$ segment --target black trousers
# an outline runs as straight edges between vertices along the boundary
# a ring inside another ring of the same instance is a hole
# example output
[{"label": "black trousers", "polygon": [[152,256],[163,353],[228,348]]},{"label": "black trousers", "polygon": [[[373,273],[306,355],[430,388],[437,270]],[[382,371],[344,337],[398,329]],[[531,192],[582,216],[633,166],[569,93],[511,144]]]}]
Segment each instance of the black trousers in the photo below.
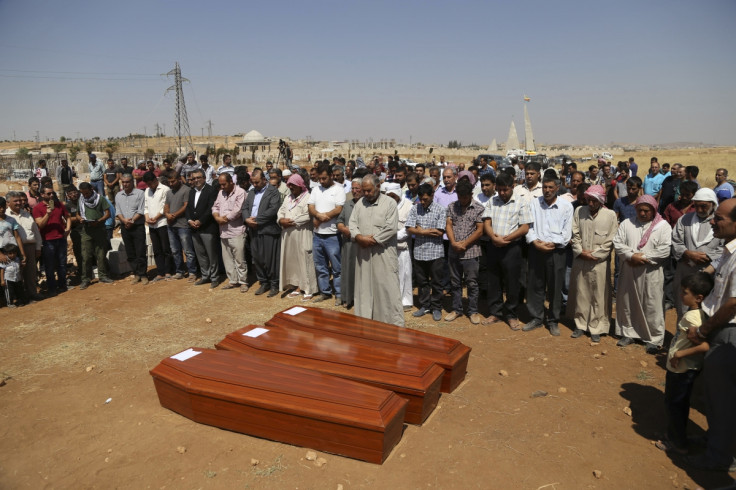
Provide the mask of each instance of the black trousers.
[{"label": "black trousers", "polygon": [[527,308],[533,320],[542,322],[544,318],[544,308],[545,292],[549,303],[549,308],[547,318],[547,324],[558,323],[560,318],[562,299],[562,288],[564,281],[566,262],[566,248],[556,248],[548,253],[542,253],[531,243],[529,249],[529,261],[527,291]]},{"label": "black trousers", "polygon": [[708,424],[706,456],[709,462],[718,465],[730,465],[734,460],[734,443],[736,439],[736,371],[736,324],[728,324],[727,326],[709,336],[710,350],[706,353],[703,370],[703,375],[707,407],[706,415]]},{"label": "black trousers", "polygon": [[689,370],[683,373],[675,373],[668,370],[666,373],[665,390],[665,404],[668,416],[667,435],[668,440],[680,448],[687,448],[687,442],[686,428],[689,420],[690,400],[694,382],[697,377],[700,373],[700,370]]},{"label": "black trousers", "polygon": [[428,310],[442,310],[441,302],[443,295],[442,282],[441,278],[446,264],[445,258],[439,258],[427,261],[415,260],[418,292],[419,307]]},{"label": "black trousers", "polygon": [[253,264],[256,272],[256,276],[261,285],[269,286],[272,289],[279,290],[279,274],[281,238],[280,235],[270,235],[249,231]]},{"label": "black trousers", "polygon": [[[482,242],[486,259],[487,274],[485,278],[487,285],[489,310],[490,314],[500,318],[513,319],[518,318],[518,309],[520,302],[520,295],[521,285],[519,281],[520,271],[524,265],[522,254],[521,242],[517,241],[505,247],[496,247],[490,241]],[[504,291],[506,292],[506,301],[502,300]]]},{"label": "black trousers", "polygon": [[174,272],[173,256],[171,250],[168,233],[168,226],[160,226],[162,227],[155,228],[149,227],[149,235],[151,240],[158,276],[163,276]]},{"label": "black trousers", "polygon": [[145,231],[143,224],[134,224],[131,228],[127,228],[123,225],[121,228],[121,235],[124,244],[128,262],[135,276],[145,276],[147,271],[147,257]]}]

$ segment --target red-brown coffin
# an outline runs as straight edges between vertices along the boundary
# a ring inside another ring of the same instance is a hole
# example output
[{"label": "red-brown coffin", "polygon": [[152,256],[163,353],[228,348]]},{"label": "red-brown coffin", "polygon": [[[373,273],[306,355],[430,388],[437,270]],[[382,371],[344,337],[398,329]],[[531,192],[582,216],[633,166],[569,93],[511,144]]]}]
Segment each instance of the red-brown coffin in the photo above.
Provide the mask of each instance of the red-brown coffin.
[{"label": "red-brown coffin", "polygon": [[184,361],[166,358],[151,371],[161,405],[197,422],[251,435],[337,454],[378,464],[382,463],[401,437],[407,401],[392,392],[310,370],[290,366],[259,357],[233,352],[194,348],[200,353]]},{"label": "red-brown coffin", "polygon": [[[371,345],[380,349],[412,354],[433,361],[445,370],[441,386],[441,392],[452,392],[464,379],[466,374],[470,348],[456,340],[423,332],[408,328],[404,328],[336,311],[311,307],[293,307],[275,314],[273,318],[265,323],[267,327],[273,325],[321,333],[342,338],[351,337],[354,341]],[[294,314],[286,313],[290,311],[299,311]]]},{"label": "red-brown coffin", "polygon": [[[225,336],[216,348],[262,356],[275,361],[349,379],[392,391],[408,401],[405,422],[420,425],[436,407],[439,397],[441,380],[444,373],[443,369],[427,359],[393,350],[380,350],[361,343],[354,342],[350,339],[333,337],[319,333],[295,329],[287,329],[278,326],[260,327],[250,325]],[[258,336],[250,336],[259,331]]]}]

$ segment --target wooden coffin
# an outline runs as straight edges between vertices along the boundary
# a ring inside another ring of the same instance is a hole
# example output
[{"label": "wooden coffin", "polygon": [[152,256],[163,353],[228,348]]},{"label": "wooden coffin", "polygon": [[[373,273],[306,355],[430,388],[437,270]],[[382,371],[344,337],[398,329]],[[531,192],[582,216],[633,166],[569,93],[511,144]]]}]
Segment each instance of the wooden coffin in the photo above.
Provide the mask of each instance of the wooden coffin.
[{"label": "wooden coffin", "polygon": [[270,320],[266,322],[266,326],[278,326],[322,333],[341,338],[349,337],[356,342],[368,344],[381,349],[416,355],[434,362],[445,370],[441,385],[441,392],[452,392],[465,378],[469,356],[471,349],[457,340],[359,317],[350,314],[319,308],[298,306],[279,312]]},{"label": "wooden coffin", "polygon": [[272,326],[266,328],[250,325],[231,333],[215,346],[219,349],[254,354],[279,362],[349,379],[392,391],[408,401],[405,417],[406,423],[421,424],[437,405],[440,393],[440,385],[444,370],[431,361],[414,355],[393,350],[380,350],[345,337],[341,338],[333,337],[316,332]]},{"label": "wooden coffin", "polygon": [[194,421],[246,434],[346,456],[374,463],[382,463],[401,437],[407,401],[392,392],[310,370],[283,364],[260,357],[233,352],[194,348],[165,359],[151,371],[161,405]]}]

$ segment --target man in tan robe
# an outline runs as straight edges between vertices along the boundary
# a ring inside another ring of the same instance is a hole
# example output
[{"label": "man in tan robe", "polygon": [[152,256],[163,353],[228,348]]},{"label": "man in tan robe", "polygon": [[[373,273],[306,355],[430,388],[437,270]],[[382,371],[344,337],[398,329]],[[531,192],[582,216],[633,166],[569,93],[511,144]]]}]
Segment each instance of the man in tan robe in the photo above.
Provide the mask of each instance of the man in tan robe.
[{"label": "man in tan robe", "polygon": [[657,212],[657,202],[652,196],[644,195],[638,198],[635,204],[636,216],[623,221],[620,226],[614,239],[614,247],[622,263],[618,286],[616,321],[616,334],[622,336],[616,345],[624,347],[639,339],[645,342],[647,353],[656,354],[663,343],[665,329],[663,305],[664,285],[663,263],[670,258],[671,238],[671,227]]},{"label": "man in tan robe", "polygon": [[362,185],[364,197],[356,203],[349,221],[350,233],[358,247],[356,260],[355,279],[355,311],[358,316],[404,327],[404,319],[399,284],[397,241],[398,214],[396,202],[390,197],[380,194],[380,181],[376,175],[368,175],[363,178]]},{"label": "man in tan robe", "polygon": [[616,213],[602,206],[606,198],[604,187],[595,184],[584,193],[589,205],[578,207],[574,213],[572,227],[572,240],[573,261],[570,281],[569,304],[569,311],[573,311],[575,327],[571,337],[576,338],[589,331],[592,342],[600,342],[600,335],[609,333],[612,307],[611,300],[611,265],[610,256],[618,226]]}]

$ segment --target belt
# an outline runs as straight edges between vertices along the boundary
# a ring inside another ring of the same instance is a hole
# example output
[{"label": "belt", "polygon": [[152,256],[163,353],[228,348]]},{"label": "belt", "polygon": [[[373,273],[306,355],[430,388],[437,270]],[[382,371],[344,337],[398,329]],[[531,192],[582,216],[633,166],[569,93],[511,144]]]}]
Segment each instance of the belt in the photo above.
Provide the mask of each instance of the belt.
[{"label": "belt", "polygon": [[336,236],[336,234],[326,234],[314,233],[314,235],[316,235],[320,237],[321,238],[327,238]]}]

